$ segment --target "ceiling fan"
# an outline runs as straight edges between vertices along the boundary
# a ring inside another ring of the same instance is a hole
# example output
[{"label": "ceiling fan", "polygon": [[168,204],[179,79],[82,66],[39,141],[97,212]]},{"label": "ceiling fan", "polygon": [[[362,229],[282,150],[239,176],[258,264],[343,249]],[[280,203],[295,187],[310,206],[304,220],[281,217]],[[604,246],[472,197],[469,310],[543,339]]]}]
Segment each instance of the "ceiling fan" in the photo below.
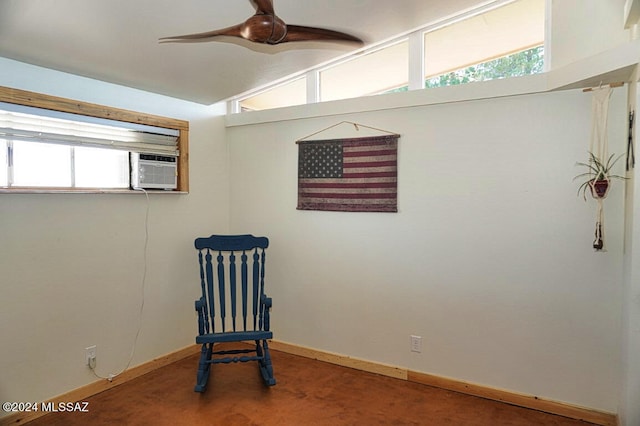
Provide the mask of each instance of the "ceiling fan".
[{"label": "ceiling fan", "polygon": [[223,36],[238,37],[256,43],[275,45],[288,42],[311,41],[345,42],[363,45],[362,40],[354,36],[344,33],[327,29],[285,24],[275,13],[272,0],[251,0],[256,9],[256,13],[244,22],[240,24],[225,28],[202,33],[160,38],[160,42],[176,42],[213,41],[217,37]]}]

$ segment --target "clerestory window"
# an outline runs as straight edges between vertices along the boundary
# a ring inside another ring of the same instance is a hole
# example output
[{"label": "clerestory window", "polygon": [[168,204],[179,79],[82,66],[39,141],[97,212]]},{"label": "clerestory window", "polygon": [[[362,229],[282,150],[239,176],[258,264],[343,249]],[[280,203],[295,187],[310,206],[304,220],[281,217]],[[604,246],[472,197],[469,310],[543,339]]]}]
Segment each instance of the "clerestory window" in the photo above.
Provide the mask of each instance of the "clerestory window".
[{"label": "clerestory window", "polygon": [[[412,48],[405,36],[390,41],[384,45],[358,52],[351,57],[343,59],[308,72],[317,77],[297,80],[293,85],[282,84],[240,99],[241,111],[268,109],[304,103],[304,97],[310,94],[318,94],[315,98],[306,98],[307,103],[335,100],[409,90],[409,75],[419,75],[424,71],[424,80],[412,83],[412,89],[437,87],[449,85],[534,74],[544,71],[545,11],[545,0],[514,0],[488,3],[475,10],[467,11],[443,21],[426,25],[422,30],[416,30],[421,49]],[[422,70],[409,70],[417,65],[421,66]],[[417,59],[418,51],[422,51],[421,57]]]},{"label": "clerestory window", "polygon": [[519,0],[503,6],[455,23],[434,31],[426,32],[424,38],[424,61],[426,88],[533,74],[543,71],[544,58],[545,0]]}]

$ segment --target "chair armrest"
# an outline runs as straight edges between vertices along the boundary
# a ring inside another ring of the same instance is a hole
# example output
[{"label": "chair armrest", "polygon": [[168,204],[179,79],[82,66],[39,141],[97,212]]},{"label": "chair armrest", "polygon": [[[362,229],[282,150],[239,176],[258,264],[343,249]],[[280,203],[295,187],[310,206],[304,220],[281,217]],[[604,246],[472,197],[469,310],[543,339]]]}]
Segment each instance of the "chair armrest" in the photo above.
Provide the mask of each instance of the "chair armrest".
[{"label": "chair armrest", "polygon": [[268,297],[267,296],[263,294],[261,298],[261,302],[262,306],[261,310],[263,314],[263,326],[264,324],[263,330],[268,331],[270,331],[270,310],[272,306],[272,298]]},{"label": "chair armrest", "polygon": [[268,297],[267,296],[263,294],[261,298],[261,302],[264,306],[265,309],[270,309],[272,306],[272,298]]},{"label": "chair armrest", "polygon": [[202,297],[195,301],[195,309],[198,314],[198,323],[199,335],[208,334],[208,322],[206,306],[206,298]]}]

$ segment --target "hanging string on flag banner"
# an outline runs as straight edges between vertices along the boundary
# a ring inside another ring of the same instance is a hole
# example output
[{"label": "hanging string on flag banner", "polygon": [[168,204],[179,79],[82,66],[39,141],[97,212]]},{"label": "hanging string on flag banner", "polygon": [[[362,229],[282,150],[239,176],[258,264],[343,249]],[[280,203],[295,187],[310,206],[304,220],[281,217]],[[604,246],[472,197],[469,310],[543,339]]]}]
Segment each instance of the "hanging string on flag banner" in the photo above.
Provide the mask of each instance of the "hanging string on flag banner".
[{"label": "hanging string on flag banner", "polygon": [[399,137],[400,135],[396,133],[382,129],[365,125],[359,123],[348,121],[341,121],[341,122],[334,124],[312,133],[304,137],[297,140],[296,143],[299,143],[317,135],[336,129],[341,126],[348,125],[343,127],[349,127],[353,126],[353,129],[358,132],[362,129],[366,129],[384,134],[391,135]]}]

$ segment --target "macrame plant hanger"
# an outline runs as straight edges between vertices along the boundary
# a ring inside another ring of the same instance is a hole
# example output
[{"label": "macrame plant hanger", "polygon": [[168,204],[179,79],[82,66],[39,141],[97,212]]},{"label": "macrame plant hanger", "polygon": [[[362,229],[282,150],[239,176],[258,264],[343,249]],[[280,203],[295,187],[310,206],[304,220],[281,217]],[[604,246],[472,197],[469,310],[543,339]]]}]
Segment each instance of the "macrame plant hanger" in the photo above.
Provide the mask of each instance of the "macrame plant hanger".
[{"label": "macrame plant hanger", "polygon": [[[589,152],[596,156],[601,161],[606,162],[608,158],[608,117],[609,103],[612,91],[612,85],[601,86],[601,85],[597,88],[592,89],[593,93],[592,103],[591,118],[592,123]],[[600,196],[594,197],[597,202],[596,221],[593,248],[597,251],[606,251],[604,235],[604,201],[608,193],[608,188],[605,193]]]},{"label": "macrame plant hanger", "polygon": [[635,111],[631,111],[629,115],[628,122],[629,126],[628,133],[627,156],[626,171],[629,171],[635,168],[634,138],[635,113]]}]

